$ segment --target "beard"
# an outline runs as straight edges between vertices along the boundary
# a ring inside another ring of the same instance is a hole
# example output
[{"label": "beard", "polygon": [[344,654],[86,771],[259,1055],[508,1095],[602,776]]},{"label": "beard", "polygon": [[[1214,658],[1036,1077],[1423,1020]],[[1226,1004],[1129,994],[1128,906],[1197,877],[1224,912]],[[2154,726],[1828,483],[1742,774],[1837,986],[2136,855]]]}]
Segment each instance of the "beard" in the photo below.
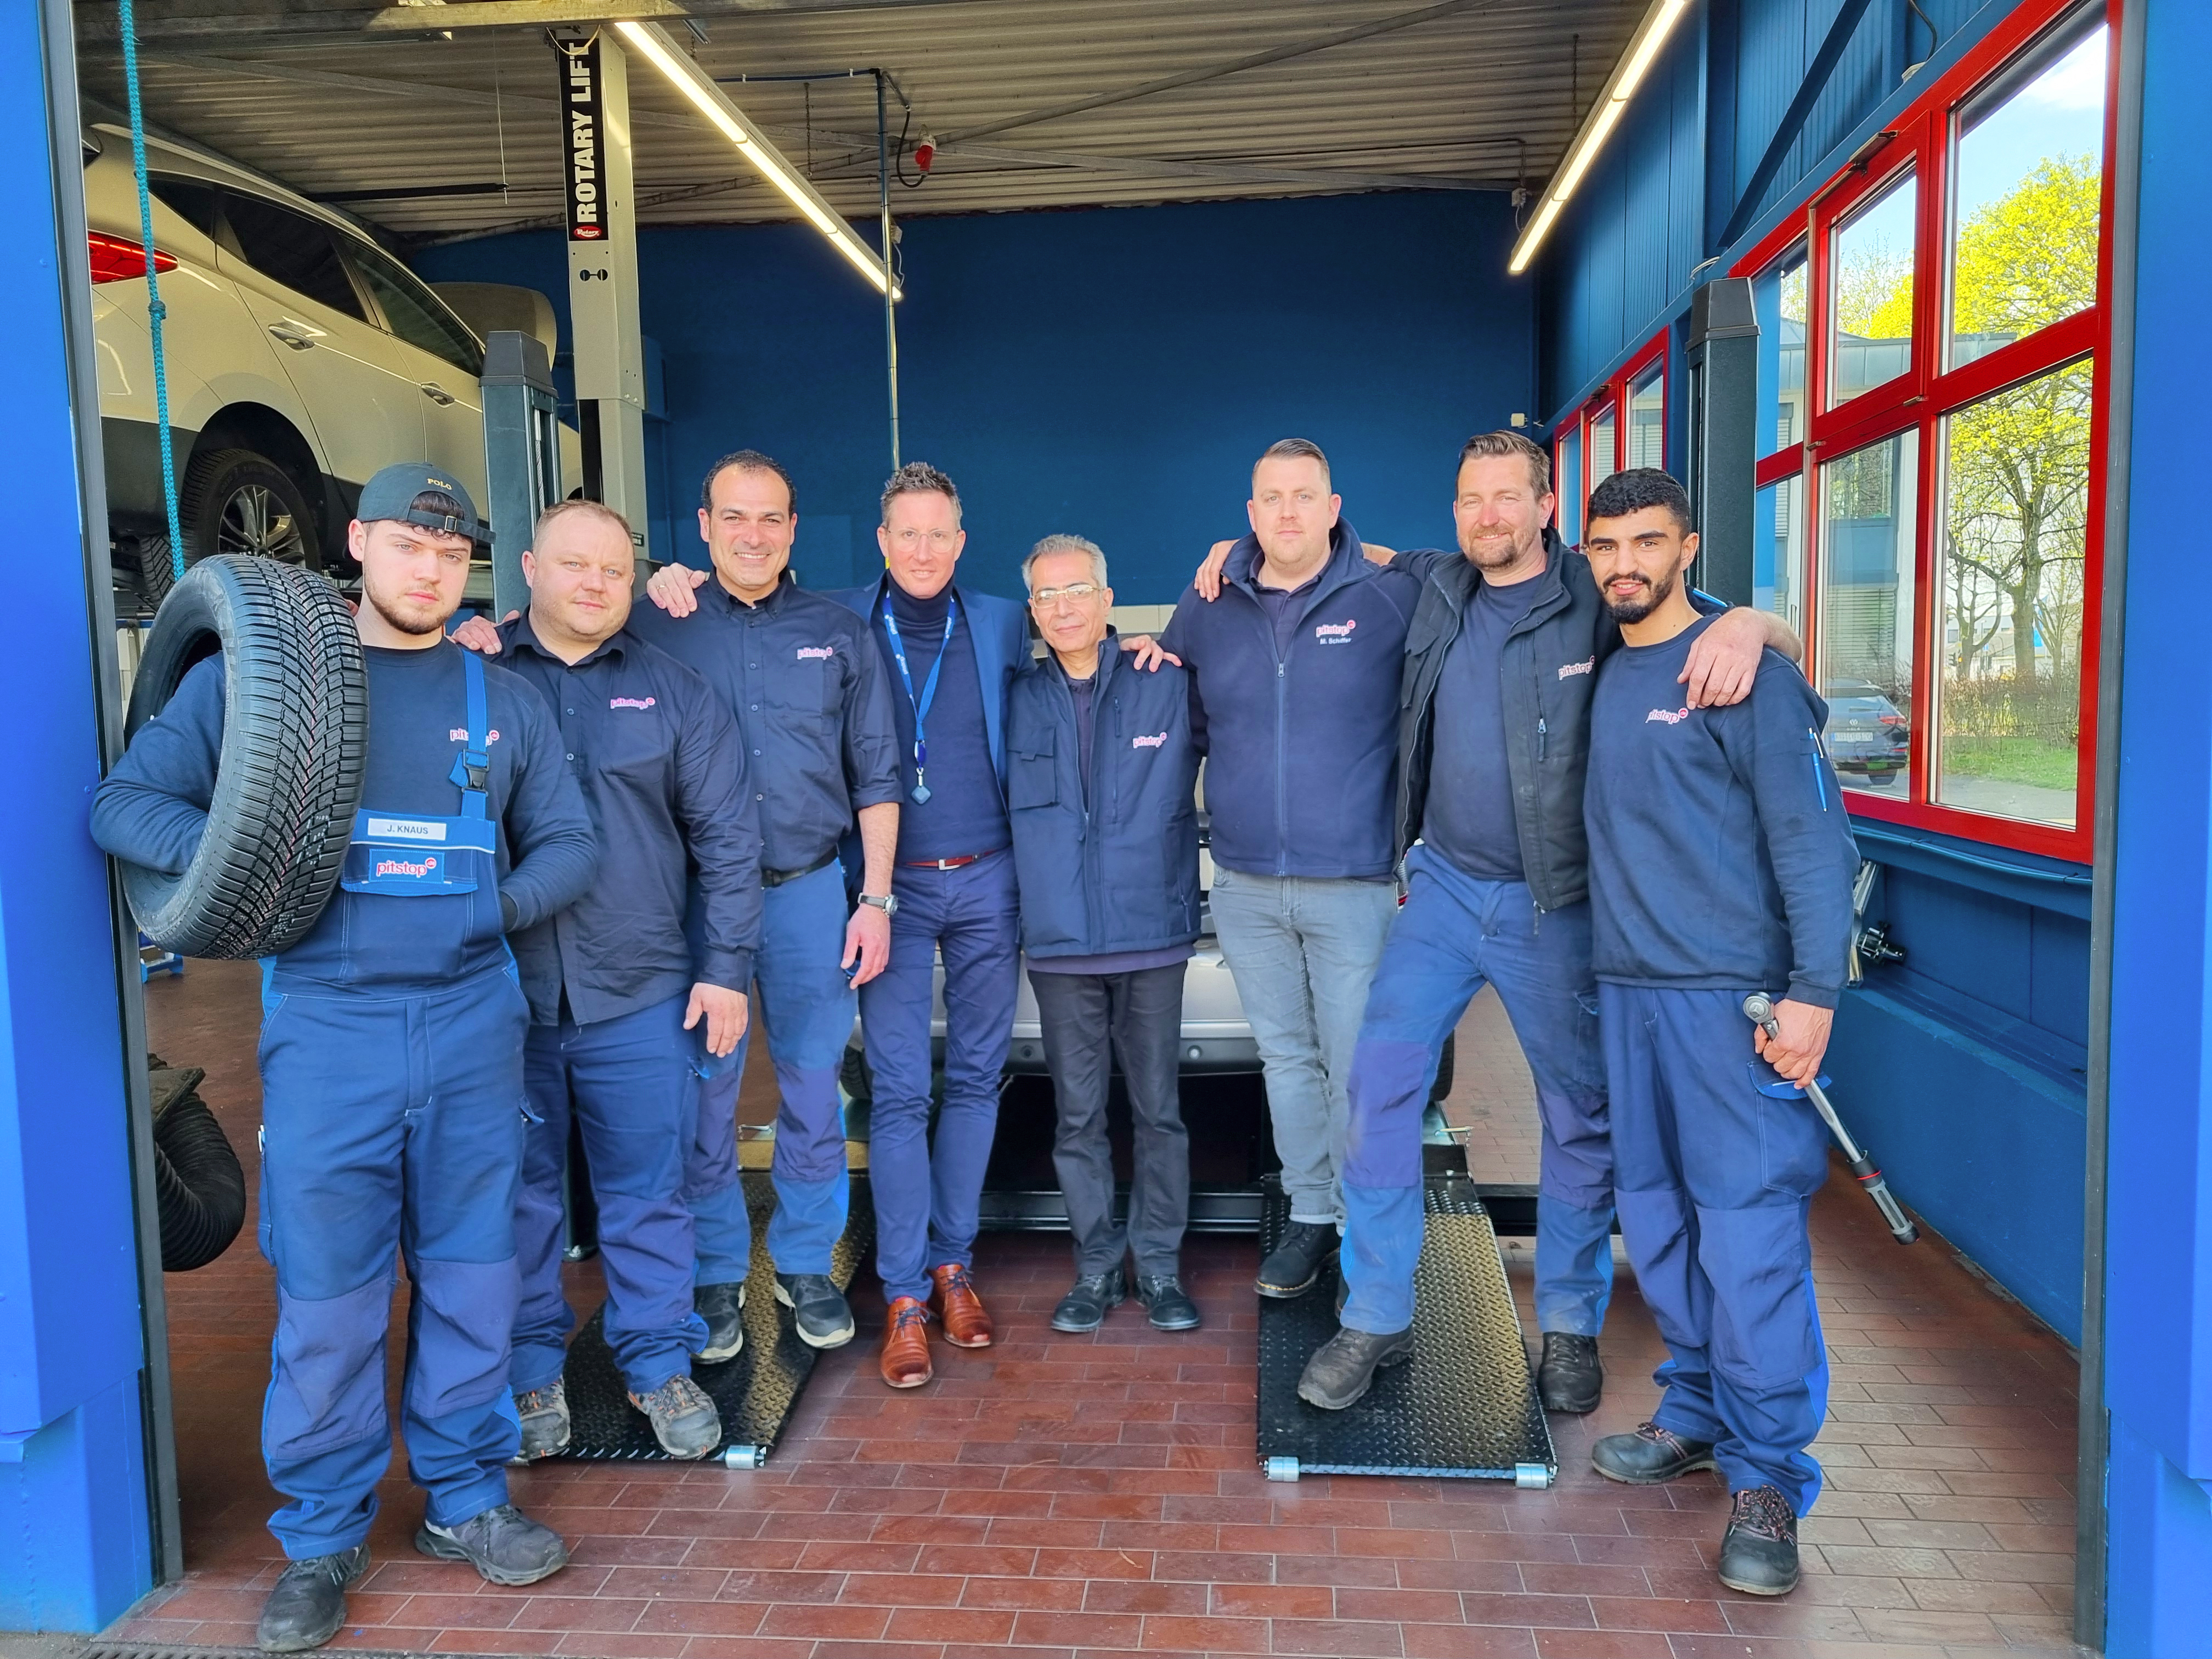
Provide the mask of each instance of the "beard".
[{"label": "beard", "polygon": [[1604,599],[1609,613],[1618,623],[1634,623],[1643,621],[1672,596],[1679,582],[1679,572],[1668,571],[1655,578],[1638,573],[1647,585],[1639,595],[1625,600],[1615,600],[1608,588]]},{"label": "beard", "polygon": [[400,603],[384,595],[364,576],[362,597],[382,619],[399,632],[417,637],[441,632],[450,611],[441,614],[428,609],[398,608]]},{"label": "beard", "polygon": [[[1463,555],[1480,570],[1486,573],[1510,568],[1530,550],[1523,547],[1518,538],[1509,535],[1500,540],[1491,540],[1486,544],[1470,538],[1463,539],[1460,546]],[[1540,531],[1534,545],[1540,546]]]}]

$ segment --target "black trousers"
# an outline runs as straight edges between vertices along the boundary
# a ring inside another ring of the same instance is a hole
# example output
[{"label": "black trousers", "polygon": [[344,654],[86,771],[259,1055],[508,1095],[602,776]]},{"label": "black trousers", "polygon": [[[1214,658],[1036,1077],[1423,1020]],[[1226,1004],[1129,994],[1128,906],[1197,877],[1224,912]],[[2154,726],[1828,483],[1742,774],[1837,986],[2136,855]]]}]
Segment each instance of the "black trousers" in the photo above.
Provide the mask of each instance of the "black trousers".
[{"label": "black trousers", "polygon": [[[1091,975],[1030,972],[1058,1115],[1054,1158],[1068,1212],[1080,1277],[1109,1273],[1130,1253],[1139,1275],[1176,1274],[1189,1207],[1188,1139],[1178,1105],[1177,1066],[1185,963],[1122,974]],[[1115,1221],[1115,1179],[1106,1115],[1113,1060],[1119,1057],[1133,1115],[1133,1176],[1127,1226]]]}]

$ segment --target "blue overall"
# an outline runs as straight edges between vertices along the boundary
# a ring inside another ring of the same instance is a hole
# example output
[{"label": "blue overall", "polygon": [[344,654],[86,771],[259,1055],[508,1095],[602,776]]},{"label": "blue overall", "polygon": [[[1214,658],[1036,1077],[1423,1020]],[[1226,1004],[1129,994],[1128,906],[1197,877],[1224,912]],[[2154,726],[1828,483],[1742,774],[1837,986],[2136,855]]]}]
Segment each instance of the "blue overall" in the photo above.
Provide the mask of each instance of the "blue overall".
[{"label": "blue overall", "polygon": [[[856,995],[839,963],[848,914],[842,870],[836,862],[765,890],[757,963],[756,1020],[764,1024],[781,1094],[771,1172],[777,1206],[768,1228],[768,1246],[776,1270],[786,1274],[827,1274],[847,1221],[848,1176],[838,1068],[855,1019]],[[738,1170],[735,1111],[751,1026],[745,1040],[699,1085],[698,1119],[684,1192],[696,1221],[697,1284],[732,1283],[746,1278],[751,1237]]]},{"label": "blue overall", "polygon": [[1432,849],[1417,844],[1405,859],[1409,887],[1371,985],[1349,1078],[1350,1127],[1344,1183],[1346,1217],[1341,1267],[1350,1292],[1341,1322],[1371,1334],[1394,1334],[1413,1324],[1414,1276],[1424,1235],[1420,1125],[1443,1043],[1486,982],[1496,986],[1534,1077],[1542,1135],[1539,1204],[1537,1310],[1540,1329],[1594,1335],[1601,1327],[1612,1284],[1612,1176],[1606,1092],[1591,967],[1591,917],[1587,902],[1539,913],[1526,883],[1477,879]]},{"label": "blue overall", "polygon": [[1680,989],[1600,983],[1601,1024],[1609,1076],[1616,1194],[1627,1253],[1670,1356],[1654,1373],[1664,1393],[1652,1421],[1685,1438],[1711,1442],[1730,1491],[1775,1485],[1802,1516],[1820,1491],[1821,1469],[1806,1451],[1824,1421],[1829,1375],[1812,1279],[1807,1221],[1811,1197],[1828,1176],[1827,1132],[1802,1092],[1757,1057],[1741,1003],[1750,988]]},{"label": "blue overall", "polygon": [[[411,1285],[402,1413],[410,1474],[428,1492],[428,1518],[449,1527],[507,1500],[505,1464],[520,1443],[508,1386],[508,1342],[519,1290],[513,1218],[523,1142],[522,1056],[528,1006],[509,960],[424,995],[312,994],[270,982],[259,1046],[264,1117],[259,1242],[278,1276],[278,1319],[262,1433],[270,1480],[289,1499],[270,1528],[292,1559],[336,1553],[365,1540],[377,1508],[375,1487],[391,1460],[383,1358],[398,1252]],[[498,926],[495,827],[486,814],[489,723],[482,663],[465,654],[466,737],[452,773],[462,799],[458,817],[360,811],[340,882],[344,894],[406,900],[406,904],[348,903],[345,950],[356,960],[380,952],[434,960],[440,943]]]}]

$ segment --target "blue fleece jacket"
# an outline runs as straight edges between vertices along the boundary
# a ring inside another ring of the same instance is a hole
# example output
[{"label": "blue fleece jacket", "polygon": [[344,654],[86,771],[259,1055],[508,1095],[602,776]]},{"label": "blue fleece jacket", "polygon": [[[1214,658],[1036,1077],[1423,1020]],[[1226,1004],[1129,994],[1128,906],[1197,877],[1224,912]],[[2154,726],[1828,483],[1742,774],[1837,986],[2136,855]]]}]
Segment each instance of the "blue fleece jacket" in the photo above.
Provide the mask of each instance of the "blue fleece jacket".
[{"label": "blue fleece jacket", "polygon": [[1301,606],[1287,652],[1279,651],[1274,627],[1253,579],[1261,550],[1249,534],[1231,551],[1219,599],[1210,604],[1187,590],[1160,641],[1194,675],[1214,860],[1248,874],[1386,879],[1396,866],[1394,825],[1401,681],[1407,628],[1420,592],[1417,576],[1367,562],[1353,527],[1340,520],[1328,561]]},{"label": "blue fleece jacket", "polygon": [[1665,643],[1618,649],[1599,670],[1593,699],[1585,805],[1596,977],[1618,983],[1665,988],[1763,990],[1832,1009],[1843,985],[1857,858],[1846,807],[1820,741],[1828,710],[1795,666],[1771,648],[1765,653],[1750,696],[1735,706],[1689,708],[1679,682],[1692,643],[1711,623],[1703,619]]}]

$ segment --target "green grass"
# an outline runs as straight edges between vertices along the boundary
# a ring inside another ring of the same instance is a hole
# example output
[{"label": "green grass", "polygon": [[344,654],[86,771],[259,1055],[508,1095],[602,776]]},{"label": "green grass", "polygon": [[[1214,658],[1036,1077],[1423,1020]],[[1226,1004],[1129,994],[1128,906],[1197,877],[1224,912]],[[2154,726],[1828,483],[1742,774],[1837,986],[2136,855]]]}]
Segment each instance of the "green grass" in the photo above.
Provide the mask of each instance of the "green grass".
[{"label": "green grass", "polygon": [[1954,736],[1942,745],[1942,768],[1946,775],[1982,777],[2063,791],[2075,787],[2077,777],[2077,751],[2072,748],[2060,748],[2033,738],[2019,737],[1976,738]]}]

